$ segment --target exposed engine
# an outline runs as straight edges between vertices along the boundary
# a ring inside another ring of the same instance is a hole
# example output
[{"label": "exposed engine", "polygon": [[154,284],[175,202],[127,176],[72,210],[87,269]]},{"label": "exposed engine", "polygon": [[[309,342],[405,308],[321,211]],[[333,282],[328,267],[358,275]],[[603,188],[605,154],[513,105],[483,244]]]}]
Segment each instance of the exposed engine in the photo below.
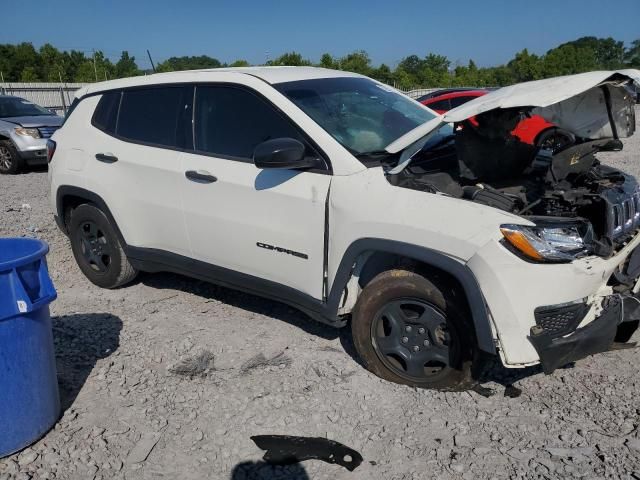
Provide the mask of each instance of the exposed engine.
[{"label": "exposed engine", "polygon": [[563,132],[563,138],[571,137],[572,141],[546,149],[523,143],[510,134],[523,113],[519,111],[502,109],[488,112],[453,127],[449,126],[430,139],[422,150],[416,154],[407,168],[387,176],[391,183],[402,187],[433,192],[439,192],[507,211],[536,220],[540,217],[549,217],[584,224],[584,228],[588,228],[592,253],[605,257],[610,255],[640,227],[640,191],[636,179],[616,169],[600,164],[595,155],[600,151],[620,150],[623,144],[617,139],[587,140],[573,137],[569,132]]}]

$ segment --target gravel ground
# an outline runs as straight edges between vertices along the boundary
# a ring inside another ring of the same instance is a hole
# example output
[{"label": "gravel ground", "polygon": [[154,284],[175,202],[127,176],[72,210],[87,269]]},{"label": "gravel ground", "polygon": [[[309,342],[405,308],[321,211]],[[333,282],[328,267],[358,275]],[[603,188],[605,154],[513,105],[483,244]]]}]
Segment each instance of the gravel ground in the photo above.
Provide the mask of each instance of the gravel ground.
[{"label": "gravel ground", "polygon": [[[337,331],[308,320],[303,314],[281,304],[171,274],[141,275],[134,285],[112,291],[102,290],[87,282],[75,264],[67,239],[56,229],[49,205],[46,172],[40,171],[14,176],[0,176],[0,236],[38,236],[50,243],[49,268],[60,297],[51,306],[64,415],[52,431],[30,448],[0,461],[0,479],[147,479],[156,478],[205,479],[396,479],[585,478],[640,479],[640,350],[632,349],[597,355],[546,377],[537,367],[515,372],[494,368],[482,392],[445,393],[419,390],[384,382],[363,369],[356,361],[347,331]],[[361,452],[364,463],[353,472],[315,460],[289,467],[272,467],[260,461],[262,453],[249,438],[262,433],[329,437]],[[600,158],[640,176],[640,133],[627,142],[625,151]],[[503,387],[516,379],[522,394]]]}]

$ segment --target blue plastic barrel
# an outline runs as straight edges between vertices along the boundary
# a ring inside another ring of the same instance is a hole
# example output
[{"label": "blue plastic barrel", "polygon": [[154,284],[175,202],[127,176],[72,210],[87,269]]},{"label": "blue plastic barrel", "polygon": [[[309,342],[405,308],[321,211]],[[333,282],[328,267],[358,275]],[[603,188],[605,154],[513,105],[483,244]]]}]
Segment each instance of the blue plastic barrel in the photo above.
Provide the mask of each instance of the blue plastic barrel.
[{"label": "blue plastic barrel", "polygon": [[60,409],[51,321],[48,304],[56,298],[56,292],[48,273],[46,261],[49,246],[44,242],[36,239],[18,238],[0,239],[0,457],[6,456],[22,449],[39,439],[53,426],[60,414]]}]

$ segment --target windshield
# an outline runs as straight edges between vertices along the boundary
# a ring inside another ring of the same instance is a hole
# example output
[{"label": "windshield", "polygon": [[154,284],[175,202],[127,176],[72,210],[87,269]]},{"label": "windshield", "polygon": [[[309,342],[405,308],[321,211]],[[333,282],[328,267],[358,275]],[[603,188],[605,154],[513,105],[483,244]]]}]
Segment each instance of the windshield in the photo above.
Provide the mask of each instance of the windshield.
[{"label": "windshield", "polygon": [[27,116],[42,116],[46,115],[48,116],[52,115],[52,112],[29,101],[18,97],[0,97],[0,118]]},{"label": "windshield", "polygon": [[285,95],[345,147],[358,157],[380,151],[395,140],[420,125],[436,116],[424,106],[389,87],[365,78],[328,78],[324,79],[306,80],[278,84],[274,87]]}]

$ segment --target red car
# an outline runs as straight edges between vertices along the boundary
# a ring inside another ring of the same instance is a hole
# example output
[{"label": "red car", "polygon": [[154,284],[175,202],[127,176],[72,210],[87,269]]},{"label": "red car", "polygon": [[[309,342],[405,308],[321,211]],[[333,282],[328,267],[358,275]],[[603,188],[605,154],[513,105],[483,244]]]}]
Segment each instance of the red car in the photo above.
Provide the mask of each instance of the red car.
[{"label": "red car", "polygon": [[[520,121],[516,127],[511,133],[525,143],[547,148],[554,151],[568,144],[572,144],[574,140],[570,134],[559,129],[554,125],[538,115],[534,115]],[[459,89],[449,89],[439,90],[423,96],[416,100],[440,114],[442,114],[467,102],[476,98],[487,94],[491,90],[481,89]]]}]

